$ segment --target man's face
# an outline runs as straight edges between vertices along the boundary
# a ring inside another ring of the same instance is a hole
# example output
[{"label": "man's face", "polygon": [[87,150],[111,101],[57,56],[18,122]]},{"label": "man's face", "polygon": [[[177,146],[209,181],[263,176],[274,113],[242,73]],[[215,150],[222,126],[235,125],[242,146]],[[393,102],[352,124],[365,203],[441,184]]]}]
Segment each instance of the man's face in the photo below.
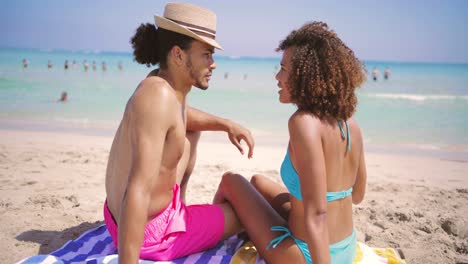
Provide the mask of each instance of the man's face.
[{"label": "man's face", "polygon": [[209,84],[208,84],[212,74],[212,70],[216,68],[216,65],[213,58],[214,51],[213,47],[203,42],[199,41],[193,41],[191,47],[187,52],[187,56],[186,65],[190,77],[193,81],[193,86],[205,90],[208,88]]}]

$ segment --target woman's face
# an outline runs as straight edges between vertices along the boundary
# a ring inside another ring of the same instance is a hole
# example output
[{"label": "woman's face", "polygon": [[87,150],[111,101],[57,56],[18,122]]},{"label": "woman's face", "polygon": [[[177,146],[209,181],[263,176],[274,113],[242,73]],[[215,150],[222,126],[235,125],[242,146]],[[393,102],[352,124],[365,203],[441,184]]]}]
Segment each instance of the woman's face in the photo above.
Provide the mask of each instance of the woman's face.
[{"label": "woman's face", "polygon": [[282,103],[292,103],[292,101],[289,84],[289,79],[292,69],[291,65],[292,63],[293,48],[288,48],[284,50],[284,51],[280,65],[280,69],[278,73],[277,73],[275,77],[278,82],[277,86],[281,89],[278,91],[279,95],[279,101]]}]

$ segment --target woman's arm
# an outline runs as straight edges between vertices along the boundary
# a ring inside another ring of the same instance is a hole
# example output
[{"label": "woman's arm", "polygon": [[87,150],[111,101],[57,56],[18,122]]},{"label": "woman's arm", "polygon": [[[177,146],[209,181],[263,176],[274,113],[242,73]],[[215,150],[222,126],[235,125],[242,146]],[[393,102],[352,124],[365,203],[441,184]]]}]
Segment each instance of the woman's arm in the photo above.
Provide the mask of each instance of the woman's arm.
[{"label": "woman's arm", "polygon": [[320,132],[320,120],[308,114],[298,112],[293,115],[289,121],[289,126],[291,153],[291,159],[299,175],[304,209],[304,218],[307,235],[307,242],[313,263],[330,263],[329,242],[327,219],[327,209],[326,192],[327,188],[325,158],[324,157]]},{"label": "woman's arm", "polygon": [[363,144],[362,135],[359,129],[357,134],[358,138],[360,141],[360,150],[359,165],[358,169],[355,183],[353,187],[352,198],[352,202],[355,204],[359,204],[363,200],[365,193],[367,179],[367,175],[364,151]]}]

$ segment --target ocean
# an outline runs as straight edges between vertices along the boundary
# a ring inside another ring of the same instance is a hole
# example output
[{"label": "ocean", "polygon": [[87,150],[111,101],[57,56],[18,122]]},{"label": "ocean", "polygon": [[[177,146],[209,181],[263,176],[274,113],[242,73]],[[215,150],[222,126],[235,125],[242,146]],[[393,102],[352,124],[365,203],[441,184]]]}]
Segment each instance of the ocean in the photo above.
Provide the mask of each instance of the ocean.
[{"label": "ocean", "polygon": [[[138,84],[151,69],[133,61],[131,53],[122,53],[94,51],[71,51],[0,48],[0,129],[37,130],[112,136],[117,128],[127,101]],[[378,152],[417,155],[429,155],[468,163],[468,64],[392,62],[364,61],[369,74],[368,80],[358,91],[358,106],[355,117],[362,129],[366,150]],[[218,67],[213,73],[209,88],[205,92],[193,87],[189,97],[189,104],[204,111],[233,120],[251,129],[257,144],[280,145],[285,146],[288,140],[287,129],[287,120],[296,107],[279,103],[275,75],[281,58],[226,57],[214,56]],[[68,103],[56,102],[64,90],[68,95]],[[371,72],[376,67],[380,72],[378,80],[373,82]],[[383,72],[387,67],[392,71],[388,80],[383,80]],[[22,59],[28,59],[28,67],[23,69]],[[83,63],[86,59],[89,65],[88,71],[84,70]],[[69,62],[69,70],[64,69],[65,59]],[[106,71],[101,70],[103,61],[107,67]],[[54,64],[52,68],[46,67],[49,61]],[[96,62],[96,70],[92,69],[92,61]],[[118,69],[119,62],[123,69]]]}]

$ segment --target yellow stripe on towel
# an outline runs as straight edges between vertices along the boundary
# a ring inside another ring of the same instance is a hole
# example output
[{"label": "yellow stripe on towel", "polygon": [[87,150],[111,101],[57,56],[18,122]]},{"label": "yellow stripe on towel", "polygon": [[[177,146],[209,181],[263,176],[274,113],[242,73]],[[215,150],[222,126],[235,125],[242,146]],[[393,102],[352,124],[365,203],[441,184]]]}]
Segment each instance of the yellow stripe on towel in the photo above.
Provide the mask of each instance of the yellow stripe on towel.
[{"label": "yellow stripe on towel", "polygon": [[255,264],[257,259],[257,251],[252,241],[247,241],[239,248],[233,256],[231,260],[230,264]]},{"label": "yellow stripe on towel", "polygon": [[391,264],[401,264],[405,263],[405,261],[400,259],[399,255],[395,249],[391,248],[373,248],[374,252],[378,255],[387,258],[388,262],[386,263]]},{"label": "yellow stripe on towel", "polygon": [[401,259],[398,253],[395,249],[391,248],[376,248],[370,247],[358,241],[356,249],[356,255],[353,264],[369,264],[373,263],[388,264],[406,264],[405,260]]}]

